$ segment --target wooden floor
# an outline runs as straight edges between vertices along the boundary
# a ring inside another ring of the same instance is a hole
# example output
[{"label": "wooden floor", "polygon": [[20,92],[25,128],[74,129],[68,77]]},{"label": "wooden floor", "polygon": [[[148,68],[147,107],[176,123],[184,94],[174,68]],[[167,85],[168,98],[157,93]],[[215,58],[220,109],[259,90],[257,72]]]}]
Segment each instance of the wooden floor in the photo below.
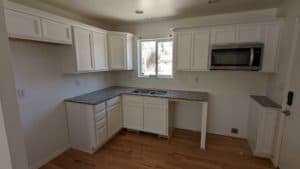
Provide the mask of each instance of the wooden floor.
[{"label": "wooden floor", "polygon": [[202,150],[199,148],[200,144],[200,133],[176,129],[173,137],[169,140],[152,135],[123,131],[101,149],[93,155],[91,155],[75,150],[69,150],[50,162],[40,169],[273,169],[272,165],[270,161],[252,157],[247,142],[244,140],[231,138],[217,135],[209,134],[207,136],[207,150]]}]

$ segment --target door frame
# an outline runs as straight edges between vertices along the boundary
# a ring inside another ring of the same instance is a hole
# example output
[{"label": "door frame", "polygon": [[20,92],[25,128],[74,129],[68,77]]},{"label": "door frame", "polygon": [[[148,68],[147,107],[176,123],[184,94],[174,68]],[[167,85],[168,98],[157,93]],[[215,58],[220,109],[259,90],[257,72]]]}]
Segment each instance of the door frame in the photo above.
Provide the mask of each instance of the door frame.
[{"label": "door frame", "polygon": [[[296,17],[294,23],[295,21],[294,26],[292,43],[290,57],[288,64],[287,74],[286,75],[284,89],[283,95],[282,108],[281,112],[282,112],[289,109],[288,105],[286,104],[287,100],[286,94],[287,94],[290,88],[290,84],[292,76],[292,72],[294,67],[294,63],[296,56],[297,47],[297,43],[300,42],[300,37],[299,39],[300,33],[300,21],[298,17]],[[285,125],[286,117],[283,113],[280,113],[278,120],[277,134],[275,139],[274,140],[274,149],[272,160],[274,166],[277,167],[279,166],[281,147],[284,136]]]}]

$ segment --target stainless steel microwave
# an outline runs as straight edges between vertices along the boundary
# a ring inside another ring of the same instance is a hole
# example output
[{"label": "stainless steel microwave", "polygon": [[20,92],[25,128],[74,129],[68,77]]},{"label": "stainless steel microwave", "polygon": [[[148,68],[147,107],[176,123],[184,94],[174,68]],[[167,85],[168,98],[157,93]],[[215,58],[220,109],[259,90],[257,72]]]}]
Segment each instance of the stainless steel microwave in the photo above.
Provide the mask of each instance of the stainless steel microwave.
[{"label": "stainless steel microwave", "polygon": [[263,52],[264,45],[260,43],[247,43],[243,44],[234,44],[220,45],[216,45],[212,46],[210,62],[210,69],[213,70],[241,70],[258,71],[260,70],[262,66],[262,62]]}]

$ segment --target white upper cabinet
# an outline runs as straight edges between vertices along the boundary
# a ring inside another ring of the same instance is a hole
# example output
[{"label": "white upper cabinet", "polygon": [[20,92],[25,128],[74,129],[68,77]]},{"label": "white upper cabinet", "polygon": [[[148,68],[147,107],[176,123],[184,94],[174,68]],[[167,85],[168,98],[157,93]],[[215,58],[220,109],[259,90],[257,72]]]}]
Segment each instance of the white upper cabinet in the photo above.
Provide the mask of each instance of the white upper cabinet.
[{"label": "white upper cabinet", "polygon": [[41,40],[42,38],[41,24],[41,20],[40,17],[38,17],[24,13],[13,11],[14,10],[5,9],[6,25],[9,36],[10,37],[14,38],[18,38],[32,40]]},{"label": "white upper cabinet", "polygon": [[72,44],[71,27],[71,26],[66,24],[55,21],[54,21],[47,19],[42,19],[42,31],[43,39],[47,41],[59,43],[66,44]]},{"label": "white upper cabinet", "polygon": [[78,27],[74,26],[73,29],[74,42],[75,50],[77,65],[77,72],[85,72],[94,70],[92,60],[93,62],[92,55],[92,38],[91,40],[92,35],[91,31]]},{"label": "white upper cabinet", "polygon": [[191,59],[191,70],[200,71],[207,71],[209,68],[209,54],[210,36],[210,30],[208,29],[203,29],[192,33],[194,34],[193,35],[193,53]]},{"label": "white upper cabinet", "polygon": [[192,53],[192,33],[190,32],[176,32],[175,35],[175,47],[176,65],[176,70],[189,70],[190,68],[190,61]]},{"label": "white upper cabinet", "polygon": [[94,66],[95,70],[108,70],[108,65],[107,48],[107,33],[105,32],[93,32],[92,35],[93,44],[93,48]]},{"label": "white upper cabinet", "polygon": [[237,42],[241,43],[254,42],[263,42],[262,39],[262,29],[261,24],[242,24],[237,26],[237,32],[236,39],[237,37]]},{"label": "white upper cabinet", "polygon": [[131,70],[132,68],[132,50],[133,37],[131,34],[118,32],[109,32],[108,34],[109,62],[109,68],[112,70]]},{"label": "white upper cabinet", "polygon": [[190,31],[176,32],[175,35],[175,44],[176,66],[176,70],[193,71],[204,71],[208,70],[209,51],[210,39],[210,30],[208,29],[201,29],[197,30]]},{"label": "white upper cabinet", "polygon": [[5,11],[6,20],[6,24],[9,35],[9,37],[14,38],[39,41],[55,43],[64,44],[72,44],[71,27],[70,25],[62,23],[62,22],[49,19],[18,11],[7,9]]},{"label": "white upper cabinet", "polygon": [[263,59],[262,72],[276,72],[278,63],[277,61],[278,55],[278,49],[280,33],[281,22],[273,22],[271,23],[267,23],[263,25],[264,29],[264,35],[263,39],[264,45],[264,50]]},{"label": "white upper cabinet", "polygon": [[220,44],[235,43],[236,41],[236,29],[237,29],[236,25],[232,25],[234,26],[222,26],[214,27],[211,31],[211,43],[214,44]]}]

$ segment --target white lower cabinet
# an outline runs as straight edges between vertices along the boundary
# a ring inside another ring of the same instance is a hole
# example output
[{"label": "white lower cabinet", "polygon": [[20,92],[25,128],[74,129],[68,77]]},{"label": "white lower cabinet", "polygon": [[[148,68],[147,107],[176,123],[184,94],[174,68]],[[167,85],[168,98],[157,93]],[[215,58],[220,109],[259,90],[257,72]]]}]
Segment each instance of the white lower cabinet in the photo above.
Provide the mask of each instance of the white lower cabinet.
[{"label": "white lower cabinet", "polygon": [[117,97],[97,105],[90,105],[68,102],[66,104],[67,111],[68,117],[68,122],[70,142],[72,148],[89,153],[93,153],[97,151],[102,146],[113,136],[120,130],[122,129],[122,114],[120,101],[120,97]]},{"label": "white lower cabinet", "polygon": [[154,98],[144,97],[144,131],[161,135],[168,136],[168,100],[166,99]]},{"label": "white lower cabinet", "polygon": [[169,116],[168,104],[168,100],[166,99],[150,97],[136,96],[125,95],[123,98],[123,120],[124,128],[147,132],[164,136],[169,137],[169,124],[168,120]]},{"label": "white lower cabinet", "polygon": [[278,114],[280,110],[281,109],[272,108],[268,108],[264,107],[259,104],[254,100],[251,100],[249,113],[248,118],[249,119],[248,124],[248,142],[252,150],[254,156],[256,156],[266,158],[270,158],[272,157],[273,147],[273,142],[274,138],[277,119]]},{"label": "white lower cabinet", "polygon": [[136,96],[124,95],[122,100],[123,108],[123,124],[124,128],[135,130],[142,130],[143,128],[143,102],[142,97],[138,96]]}]

